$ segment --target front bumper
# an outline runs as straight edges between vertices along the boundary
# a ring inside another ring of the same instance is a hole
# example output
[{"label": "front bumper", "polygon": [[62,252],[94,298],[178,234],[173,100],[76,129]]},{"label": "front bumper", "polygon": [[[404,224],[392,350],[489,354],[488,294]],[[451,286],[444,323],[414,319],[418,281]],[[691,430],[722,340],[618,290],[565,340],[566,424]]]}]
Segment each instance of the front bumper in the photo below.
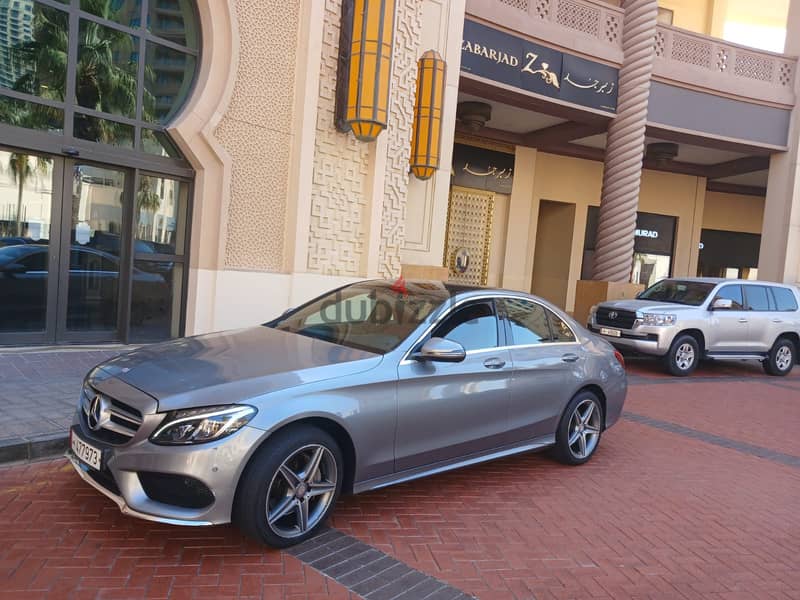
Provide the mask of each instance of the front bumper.
[{"label": "front bumper", "polygon": [[621,332],[619,337],[601,333],[601,327],[592,320],[586,327],[593,333],[601,337],[619,349],[631,350],[645,354],[656,356],[662,356],[667,353],[677,331],[677,327],[636,326],[632,329],[607,328]]},{"label": "front bumper", "polygon": [[[102,472],[83,464],[69,449],[66,455],[81,478],[116,503],[124,514],[147,520],[178,525],[200,526],[230,523],[235,492],[240,475],[250,456],[260,443],[265,432],[246,426],[230,436],[219,441],[191,446],[161,446],[150,443],[146,438],[125,445],[115,446],[99,441],[84,431],[78,415],[71,433],[103,452]],[[204,508],[191,508],[153,499],[147,495],[139,473],[154,473],[191,478],[204,484],[211,492],[213,500]]]}]

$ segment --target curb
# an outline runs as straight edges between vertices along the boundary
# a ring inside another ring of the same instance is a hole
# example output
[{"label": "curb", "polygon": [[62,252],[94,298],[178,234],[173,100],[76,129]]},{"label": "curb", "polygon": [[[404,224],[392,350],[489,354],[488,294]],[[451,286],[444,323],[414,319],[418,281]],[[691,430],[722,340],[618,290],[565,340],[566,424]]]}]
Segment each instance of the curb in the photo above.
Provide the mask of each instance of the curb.
[{"label": "curb", "polygon": [[69,442],[68,434],[59,432],[57,433],[34,436],[30,438],[13,438],[0,440],[0,464],[16,462],[61,456],[67,450]]}]

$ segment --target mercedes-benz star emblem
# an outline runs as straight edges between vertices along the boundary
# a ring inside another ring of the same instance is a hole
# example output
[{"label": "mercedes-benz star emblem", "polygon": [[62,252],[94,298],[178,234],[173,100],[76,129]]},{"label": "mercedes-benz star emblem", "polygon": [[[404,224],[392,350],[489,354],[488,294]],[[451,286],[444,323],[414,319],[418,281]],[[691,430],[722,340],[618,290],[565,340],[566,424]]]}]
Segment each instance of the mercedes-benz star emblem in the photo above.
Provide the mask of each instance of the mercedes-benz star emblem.
[{"label": "mercedes-benz star emblem", "polygon": [[100,428],[103,415],[103,403],[100,395],[96,395],[91,402],[89,412],[87,416],[88,425],[93,430],[97,430]]},{"label": "mercedes-benz star emblem", "polygon": [[618,315],[618,312],[614,311],[610,311],[608,315],[609,319],[613,320],[617,319]]}]

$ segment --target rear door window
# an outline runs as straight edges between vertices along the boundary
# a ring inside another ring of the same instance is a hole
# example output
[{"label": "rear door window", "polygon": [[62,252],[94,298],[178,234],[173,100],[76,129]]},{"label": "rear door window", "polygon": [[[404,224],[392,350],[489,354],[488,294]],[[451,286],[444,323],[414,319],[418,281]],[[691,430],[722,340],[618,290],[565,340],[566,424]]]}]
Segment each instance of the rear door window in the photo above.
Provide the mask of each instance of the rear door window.
[{"label": "rear door window", "polygon": [[775,299],[777,311],[796,311],[798,308],[797,300],[794,294],[790,289],[778,287],[771,288]]},{"label": "rear door window", "polygon": [[768,289],[763,286],[749,285],[744,287],[748,309],[754,311],[768,311],[773,309],[770,300]]}]

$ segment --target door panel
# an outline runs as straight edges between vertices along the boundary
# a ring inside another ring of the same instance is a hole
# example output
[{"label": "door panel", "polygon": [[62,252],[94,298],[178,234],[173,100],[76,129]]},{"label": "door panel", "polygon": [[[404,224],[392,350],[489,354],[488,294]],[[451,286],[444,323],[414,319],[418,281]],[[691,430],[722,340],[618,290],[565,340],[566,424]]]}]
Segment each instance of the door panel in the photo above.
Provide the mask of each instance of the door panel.
[{"label": "door panel", "polygon": [[396,470],[400,471],[491,449],[507,443],[508,421],[508,402],[512,380],[511,359],[508,350],[491,349],[469,353],[462,363],[444,363],[413,361],[405,361],[399,366],[398,397],[398,422],[396,452]]},{"label": "door panel", "polygon": [[758,285],[743,285],[748,312],[749,326],[749,349],[758,352],[766,352],[770,350],[778,334],[777,328],[781,325],[781,319],[775,311],[774,301],[767,287]]},{"label": "door panel", "polygon": [[707,350],[713,352],[744,352],[749,350],[749,331],[750,313],[745,308],[741,285],[734,284],[721,287],[712,301],[721,298],[733,300],[733,308],[729,310],[716,310],[711,313],[711,326],[707,334]]}]

